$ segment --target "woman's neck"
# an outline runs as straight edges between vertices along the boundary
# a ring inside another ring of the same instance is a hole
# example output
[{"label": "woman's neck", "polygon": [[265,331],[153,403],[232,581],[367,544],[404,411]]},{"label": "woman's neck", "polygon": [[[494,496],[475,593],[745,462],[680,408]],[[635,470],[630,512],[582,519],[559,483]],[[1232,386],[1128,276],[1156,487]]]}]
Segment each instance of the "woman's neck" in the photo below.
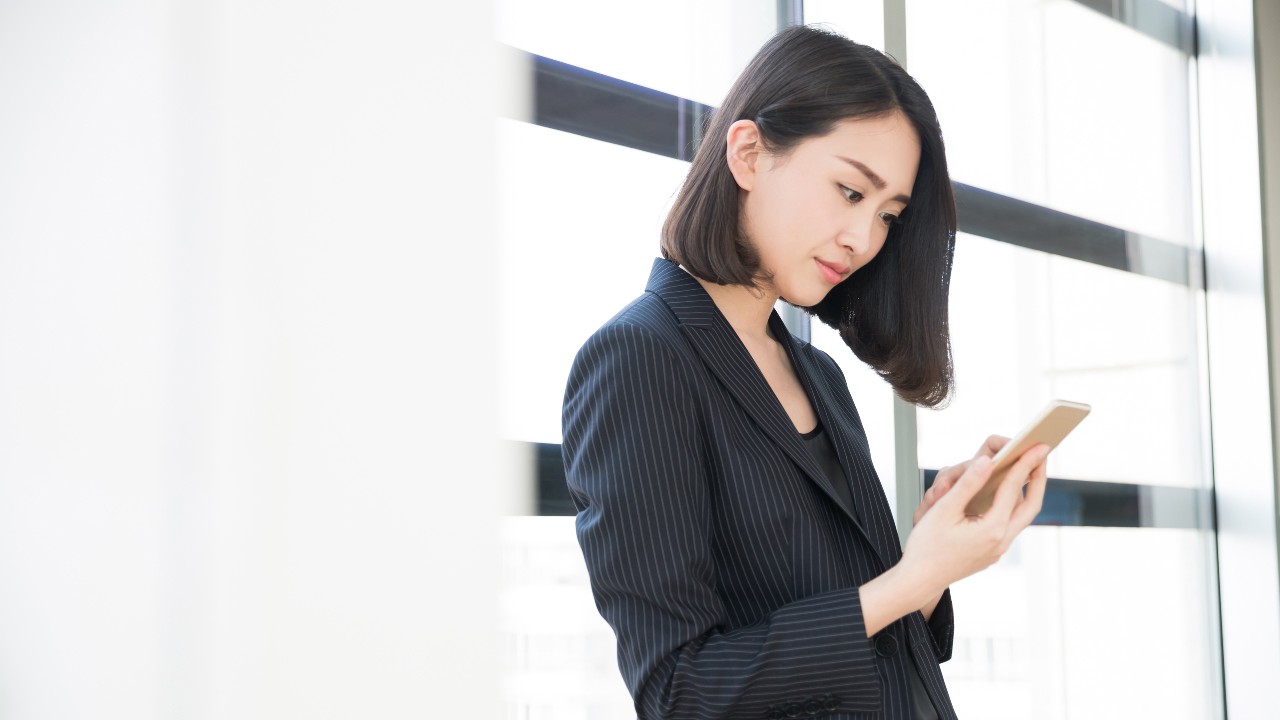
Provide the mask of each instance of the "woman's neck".
[{"label": "woman's neck", "polygon": [[769,332],[768,323],[770,316],[778,297],[767,290],[750,288],[738,285],[721,285],[690,275],[700,283],[734,330],[745,341],[763,342],[773,339]]}]

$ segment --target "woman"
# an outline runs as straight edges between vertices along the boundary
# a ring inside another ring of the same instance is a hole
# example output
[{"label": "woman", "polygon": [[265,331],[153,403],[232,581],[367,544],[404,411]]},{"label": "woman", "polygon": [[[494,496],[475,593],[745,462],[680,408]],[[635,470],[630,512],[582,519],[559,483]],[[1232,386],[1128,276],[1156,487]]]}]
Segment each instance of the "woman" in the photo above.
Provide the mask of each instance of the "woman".
[{"label": "woman", "polygon": [[841,371],[827,354],[791,336],[773,309],[777,299],[802,307],[839,330],[847,345],[910,402],[934,407],[949,397],[952,381],[946,308],[956,215],[936,116],[926,94],[897,64],[879,52],[822,30],[796,26],[780,33],[763,46],[715,113],[663,230],[661,259],[655,260],[646,292],[599,329],[581,348],[568,379],[563,411],[565,467],[577,509],[577,530],[598,608],[617,634],[619,665],[643,718],[955,718],[938,664],[949,657],[954,627],[948,585],[993,563],[1039,512],[1046,480],[1044,445],[1025,453],[1001,485],[996,505],[982,517],[965,516],[965,504],[990,476],[990,458],[1007,440],[993,436],[970,461],[942,470],[915,513],[915,528],[903,550],[870,457],[864,431]]}]

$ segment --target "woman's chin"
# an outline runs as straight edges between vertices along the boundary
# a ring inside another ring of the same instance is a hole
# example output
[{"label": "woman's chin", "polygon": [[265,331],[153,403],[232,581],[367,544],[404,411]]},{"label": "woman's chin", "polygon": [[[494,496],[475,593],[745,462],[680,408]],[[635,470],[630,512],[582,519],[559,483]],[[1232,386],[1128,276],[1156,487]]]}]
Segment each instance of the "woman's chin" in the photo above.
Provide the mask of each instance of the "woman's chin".
[{"label": "woman's chin", "polygon": [[830,287],[822,290],[807,289],[793,293],[781,296],[780,299],[792,305],[804,308],[812,307],[820,303],[826,296],[830,290]]}]

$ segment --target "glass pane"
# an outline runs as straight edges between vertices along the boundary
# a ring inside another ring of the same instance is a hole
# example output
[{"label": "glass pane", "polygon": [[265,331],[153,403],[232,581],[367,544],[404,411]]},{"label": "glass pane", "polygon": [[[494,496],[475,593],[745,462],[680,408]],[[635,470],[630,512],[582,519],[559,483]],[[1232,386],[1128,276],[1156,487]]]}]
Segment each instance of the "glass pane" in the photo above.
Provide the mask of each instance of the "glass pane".
[{"label": "glass pane", "polygon": [[767,39],[777,30],[778,13],[776,0],[653,0],[643,3],[613,3],[590,0],[499,0],[497,7],[497,35],[500,42],[537,54],[650,88],[714,106],[719,105],[730,85]]},{"label": "glass pane", "polygon": [[1013,435],[1053,397],[1084,402],[1094,409],[1050,459],[1050,475],[1058,477],[1198,488],[1207,487],[1203,466],[1198,356],[1196,350],[1196,293],[1180,285],[962,234],[958,239],[952,279],[950,315],[957,385],[953,402],[945,411],[919,411],[919,457],[922,468],[939,468],[969,458],[988,434]]},{"label": "glass pane", "polygon": [[811,25],[816,24],[827,27],[857,42],[883,50],[884,25],[883,12],[883,2],[879,0],[806,0],[803,4],[804,22]]},{"label": "glass pane", "polygon": [[1217,640],[1208,619],[1215,611],[1212,565],[1213,533],[1197,530],[1033,527],[1025,531],[997,565],[952,586],[956,620],[956,635],[952,660],[942,665],[958,716],[998,720],[1087,720],[1142,718],[1193,720],[1220,717]]},{"label": "glass pane", "polygon": [[939,0],[918,0],[908,3],[909,69],[934,100],[945,136],[952,175],[955,180],[1160,239],[1190,245],[1193,241],[1188,56],[1080,3],[1057,0],[996,0],[976,13],[970,4]]},{"label": "glass pane", "polygon": [[503,564],[500,628],[503,645],[503,691],[510,720],[635,720],[635,710],[617,667],[615,639],[611,629],[596,610],[583,559],[574,534],[573,517],[514,517],[504,519],[501,547]]},{"label": "glass pane", "polygon": [[501,435],[507,439],[557,444],[561,441],[560,412],[564,389],[572,359],[588,336],[631,300],[643,293],[653,259],[659,255],[658,236],[665,212],[687,171],[688,163],[515,121],[499,120],[499,156],[503,158],[495,191],[500,219],[500,255],[495,272],[493,264],[478,258],[477,291],[490,291],[485,276],[496,280],[503,310],[495,320],[500,337]]}]

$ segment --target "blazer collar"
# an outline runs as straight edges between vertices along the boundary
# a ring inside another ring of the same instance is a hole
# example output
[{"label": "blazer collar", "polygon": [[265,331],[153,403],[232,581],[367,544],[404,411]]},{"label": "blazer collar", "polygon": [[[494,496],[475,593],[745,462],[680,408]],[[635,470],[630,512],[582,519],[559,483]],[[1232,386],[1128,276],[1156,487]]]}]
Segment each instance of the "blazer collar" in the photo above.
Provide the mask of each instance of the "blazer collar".
[{"label": "blazer collar", "polygon": [[[712,372],[750,416],[805,474],[839,505],[876,550],[887,566],[897,561],[887,537],[872,539],[866,531],[860,509],[847,506],[809,450],[783,407],[739,337],[698,281],[670,260],[656,258],[645,290],[655,293],[668,305],[679,321],[686,337]],[[853,481],[850,468],[855,467],[847,431],[834,413],[835,401],[823,383],[814,381],[820,371],[801,343],[794,338],[774,310],[769,317],[769,326],[774,336],[783,344],[825,430],[830,434],[848,481]],[[855,490],[854,497],[865,495]]]}]

